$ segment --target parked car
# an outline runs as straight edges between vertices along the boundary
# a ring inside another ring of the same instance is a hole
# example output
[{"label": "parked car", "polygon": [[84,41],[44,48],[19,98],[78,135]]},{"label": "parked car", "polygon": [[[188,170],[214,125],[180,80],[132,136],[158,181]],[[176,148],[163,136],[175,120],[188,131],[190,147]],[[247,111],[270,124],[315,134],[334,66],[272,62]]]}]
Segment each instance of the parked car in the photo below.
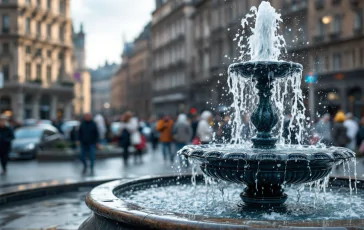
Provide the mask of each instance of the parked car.
[{"label": "parked car", "polygon": [[72,121],[67,121],[62,124],[61,129],[63,133],[66,140],[69,140],[70,136],[70,133],[74,127],[78,127],[80,126],[80,122],[76,120],[70,120]]},{"label": "parked car", "polygon": [[49,149],[57,147],[55,146],[64,139],[63,135],[52,125],[39,125],[35,126],[22,127],[16,130],[14,134],[15,138],[12,142],[12,146],[11,151],[9,155],[10,159],[32,159],[36,157],[38,152],[41,150],[49,148]]}]

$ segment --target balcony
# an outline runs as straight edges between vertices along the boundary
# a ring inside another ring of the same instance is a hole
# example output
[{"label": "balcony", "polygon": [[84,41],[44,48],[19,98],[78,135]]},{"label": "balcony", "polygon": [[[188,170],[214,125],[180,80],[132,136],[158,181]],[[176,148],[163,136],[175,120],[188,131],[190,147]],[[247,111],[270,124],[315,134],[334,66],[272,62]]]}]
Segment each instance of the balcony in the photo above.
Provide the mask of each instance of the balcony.
[{"label": "balcony", "polygon": [[291,14],[300,12],[308,9],[308,1],[306,0],[301,0],[303,1],[298,1],[286,2],[283,4],[283,8],[282,12],[281,12],[283,16],[287,16]]},{"label": "balcony", "polygon": [[324,42],[325,38],[324,35],[316,35],[315,37],[314,35],[313,41],[314,39],[314,43],[320,43]]},{"label": "balcony", "polygon": [[353,30],[353,34],[356,36],[364,34],[363,33],[363,28],[361,27],[357,27],[359,28],[354,28]]},{"label": "balcony", "polygon": [[332,5],[340,5],[342,1],[340,0],[332,0]]},{"label": "balcony", "polygon": [[325,4],[325,0],[315,0],[315,6],[317,10],[319,10],[323,9]]},{"label": "balcony", "polygon": [[4,34],[9,34],[10,32],[10,28],[6,27],[3,27],[1,31],[3,35]]},{"label": "balcony", "polygon": [[335,41],[339,40],[341,36],[341,32],[337,31],[339,32],[332,32],[330,35],[330,37],[331,41]]}]

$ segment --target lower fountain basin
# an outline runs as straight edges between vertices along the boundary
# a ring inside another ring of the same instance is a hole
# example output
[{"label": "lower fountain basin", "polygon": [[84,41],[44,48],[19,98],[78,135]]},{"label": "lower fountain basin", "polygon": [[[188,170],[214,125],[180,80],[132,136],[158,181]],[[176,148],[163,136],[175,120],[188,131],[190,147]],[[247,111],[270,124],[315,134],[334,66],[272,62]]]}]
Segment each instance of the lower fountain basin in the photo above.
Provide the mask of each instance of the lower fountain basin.
[{"label": "lower fountain basin", "polygon": [[[352,229],[360,229],[364,224],[364,181],[358,184],[358,194],[354,194],[353,198],[349,196],[349,180],[345,178],[338,178],[330,180],[329,190],[333,190],[325,194],[317,195],[319,200],[315,200],[315,193],[302,192],[300,203],[293,197],[294,189],[286,190],[291,196],[287,202],[287,209],[281,213],[264,211],[260,212],[251,212],[242,208],[238,204],[240,187],[236,185],[223,185],[225,198],[221,199],[221,193],[218,188],[205,187],[202,175],[196,177],[196,188],[191,185],[191,176],[167,176],[165,177],[154,177],[125,181],[115,181],[101,185],[92,190],[86,199],[86,204],[95,213],[78,229],[82,230],[119,229],[238,229],[261,228],[288,228],[311,227],[327,229],[329,227],[346,227]],[[352,205],[351,209],[347,203],[351,201]],[[326,204],[322,201],[326,197]]]}]

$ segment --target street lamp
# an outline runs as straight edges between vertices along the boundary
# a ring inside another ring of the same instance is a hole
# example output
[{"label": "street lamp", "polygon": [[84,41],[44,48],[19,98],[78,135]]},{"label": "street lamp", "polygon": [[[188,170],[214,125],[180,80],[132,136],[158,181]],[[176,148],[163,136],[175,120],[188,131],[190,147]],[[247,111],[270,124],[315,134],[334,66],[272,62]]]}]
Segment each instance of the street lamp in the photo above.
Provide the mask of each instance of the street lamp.
[{"label": "street lamp", "polygon": [[330,16],[325,16],[323,17],[322,18],[322,23],[327,25],[327,24],[331,23],[332,19],[332,17]]}]

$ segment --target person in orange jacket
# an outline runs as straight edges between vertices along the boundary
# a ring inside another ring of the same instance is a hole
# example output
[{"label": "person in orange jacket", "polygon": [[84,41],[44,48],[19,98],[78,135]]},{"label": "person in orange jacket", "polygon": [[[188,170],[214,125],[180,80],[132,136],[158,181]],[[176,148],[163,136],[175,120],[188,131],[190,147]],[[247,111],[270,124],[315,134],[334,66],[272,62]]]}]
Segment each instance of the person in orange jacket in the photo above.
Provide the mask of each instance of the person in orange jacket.
[{"label": "person in orange jacket", "polygon": [[172,149],[173,136],[172,132],[174,123],[172,119],[168,116],[166,115],[161,119],[157,122],[156,130],[161,133],[159,141],[161,142],[162,146],[162,150],[164,161],[167,162],[168,155],[172,164],[174,159],[174,153],[173,155],[171,147]]}]

